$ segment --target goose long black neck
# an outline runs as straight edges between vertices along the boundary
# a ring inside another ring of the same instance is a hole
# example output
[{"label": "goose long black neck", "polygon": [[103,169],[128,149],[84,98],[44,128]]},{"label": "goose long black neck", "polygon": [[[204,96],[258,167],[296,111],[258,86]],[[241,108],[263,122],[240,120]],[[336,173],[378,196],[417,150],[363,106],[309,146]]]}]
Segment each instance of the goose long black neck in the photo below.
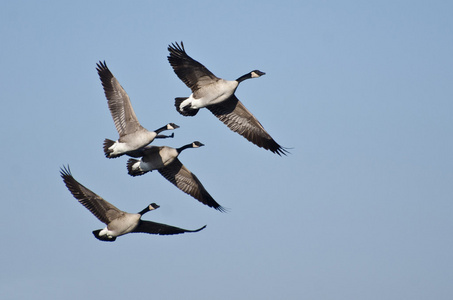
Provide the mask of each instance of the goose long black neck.
[{"label": "goose long black neck", "polygon": [[138,214],[142,215],[152,210],[159,208],[160,206],[155,203],[152,203],[149,205],[144,209],[138,213]]},{"label": "goose long black neck", "polygon": [[156,130],[155,131],[156,134],[158,134],[163,131],[167,130],[167,125],[164,126]]},{"label": "goose long black neck", "polygon": [[266,73],[259,70],[254,70],[242,76],[235,80],[239,83],[247,79],[253,78],[257,78],[266,74]]},{"label": "goose long black neck", "polygon": [[176,149],[177,152],[180,153],[184,150],[188,148],[193,148],[193,143],[189,143],[191,144],[188,144]]},{"label": "goose long black neck", "polygon": [[143,210],[138,213],[138,214],[142,215],[141,216],[150,211],[150,209],[148,205],[147,207],[143,209]]},{"label": "goose long black neck", "polygon": [[248,73],[243,75],[237,79],[235,80],[239,83],[245,80],[252,78],[251,72]]}]

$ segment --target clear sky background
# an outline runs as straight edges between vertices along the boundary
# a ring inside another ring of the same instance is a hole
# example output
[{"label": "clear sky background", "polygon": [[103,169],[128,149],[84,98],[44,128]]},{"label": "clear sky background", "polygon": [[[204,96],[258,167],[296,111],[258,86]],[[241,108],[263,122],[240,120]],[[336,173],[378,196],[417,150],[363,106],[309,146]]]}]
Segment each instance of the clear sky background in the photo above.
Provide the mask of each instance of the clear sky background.
[{"label": "clear sky background", "polygon": [[[453,3],[445,1],[118,1],[5,1],[0,12],[0,120],[1,140],[0,299],[117,299],[128,298],[181,299],[453,299],[453,121]],[[95,67],[98,60],[105,60],[132,100],[137,115],[143,126],[152,131],[171,121],[179,125],[174,139],[158,140],[153,144],[177,147],[199,139],[206,147],[184,151],[180,158],[219,203],[231,210],[224,214],[203,205],[174,187],[155,171],[135,179],[127,174],[125,157],[107,160],[102,151],[103,138],[118,138]],[[256,68],[267,73],[263,77],[243,82],[235,93],[280,145],[291,148],[288,157],[280,157],[255,146],[227,128],[206,109],[191,119],[176,113],[173,98],[191,94],[188,88],[177,78],[167,61],[167,45],[176,41],[184,41],[187,53],[220,77],[232,80]],[[202,232],[173,236],[127,235],[110,244],[93,238],[91,231],[105,226],[73,198],[60,179],[59,168],[68,163],[76,179],[124,211],[137,212],[153,201],[162,207],[143,218],[190,229],[208,224]]]}]

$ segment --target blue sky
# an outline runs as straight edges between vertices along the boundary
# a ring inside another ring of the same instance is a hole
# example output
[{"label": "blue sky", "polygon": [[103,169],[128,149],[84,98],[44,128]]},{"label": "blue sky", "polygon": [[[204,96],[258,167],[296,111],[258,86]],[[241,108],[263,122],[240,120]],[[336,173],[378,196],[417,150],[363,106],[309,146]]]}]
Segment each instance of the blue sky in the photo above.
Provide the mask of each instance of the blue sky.
[{"label": "blue sky", "polygon": [[[137,1],[8,1],[0,10],[1,66],[0,71],[2,108],[0,112],[2,149],[0,179],[2,193],[0,293],[2,299],[76,299],[138,297],[170,299],[451,299],[453,270],[453,142],[453,37],[452,4],[447,1],[314,1],[285,2]],[[170,121],[179,125],[174,139],[155,141],[156,145],[180,146],[198,140],[207,146],[183,152],[180,159],[200,180],[218,203],[231,210],[224,214],[202,205],[174,187],[156,172],[132,179],[126,172],[126,158],[106,159],[101,148],[104,138],[118,138],[95,67],[98,60],[105,60],[132,100],[138,118],[147,129],[156,129]],[[281,145],[292,149],[286,158],[261,150],[227,128],[205,109],[192,119],[181,116],[174,110],[173,98],[190,95],[189,89],[177,78],[166,59],[168,44],[183,40],[187,53],[220,77],[232,80],[256,68],[267,73],[263,77],[242,83],[235,94]],[[70,195],[59,176],[59,168],[68,163],[76,179],[121,209],[136,213],[153,201],[162,206],[143,218],[189,229],[208,225],[202,232],[173,236],[127,235],[110,244],[97,241],[90,232],[104,226]]]}]

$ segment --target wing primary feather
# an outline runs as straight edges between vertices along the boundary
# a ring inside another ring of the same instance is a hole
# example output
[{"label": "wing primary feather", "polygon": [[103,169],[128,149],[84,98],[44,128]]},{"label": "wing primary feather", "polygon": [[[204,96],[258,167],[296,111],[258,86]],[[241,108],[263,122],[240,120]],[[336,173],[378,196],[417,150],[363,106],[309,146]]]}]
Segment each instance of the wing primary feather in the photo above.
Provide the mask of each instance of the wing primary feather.
[{"label": "wing primary feather", "polygon": [[133,232],[142,233],[154,234],[163,235],[170,235],[179,234],[187,232],[196,232],[200,231],[206,227],[206,225],[198,229],[194,230],[189,230],[173,226],[155,222],[149,221],[144,221],[142,220],[138,226],[133,230]]},{"label": "wing primary feather", "polygon": [[113,205],[108,202],[98,195],[78,182],[72,175],[69,166],[65,167],[62,167],[60,171],[61,176],[66,186],[73,196],[75,198],[86,208],[103,223],[108,224],[113,219],[117,218],[120,214],[124,213]]},{"label": "wing primary feather", "polygon": [[163,168],[158,169],[158,172],[165,178],[182,191],[196,199],[202,203],[206,205],[222,212],[226,212],[227,210],[217,203],[204,187],[199,179],[182,164],[179,159],[175,159],[171,164]]}]

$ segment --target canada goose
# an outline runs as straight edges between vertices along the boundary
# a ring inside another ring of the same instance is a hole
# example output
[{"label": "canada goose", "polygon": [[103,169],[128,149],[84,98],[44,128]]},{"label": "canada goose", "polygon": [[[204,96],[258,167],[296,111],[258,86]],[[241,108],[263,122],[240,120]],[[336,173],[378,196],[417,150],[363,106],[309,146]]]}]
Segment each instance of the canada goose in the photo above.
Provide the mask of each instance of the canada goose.
[{"label": "canada goose", "polygon": [[195,230],[189,230],[150,221],[145,221],[141,220],[142,215],[159,207],[157,204],[153,203],[149,205],[141,211],[136,214],[124,212],[120,210],[84,186],[74,179],[68,166],[60,169],[61,176],[67,188],[77,200],[95,215],[99,220],[107,225],[105,228],[93,231],[94,236],[99,240],[112,242],[116,240],[116,237],[133,232],[139,232],[152,234],[167,235],[178,234],[188,232],[196,232],[204,229],[207,225]]},{"label": "canada goose", "polygon": [[119,134],[119,139],[115,141],[106,138],[103,145],[104,153],[107,158],[115,158],[125,154],[129,151],[132,151],[147,145],[152,142],[155,138],[162,138],[173,137],[173,134],[169,136],[159,135],[162,131],[179,128],[180,127],[172,122],[152,132],[147,130],[141,126],[136,116],[130,101],[130,99],[126,92],[108,68],[105,61],[97,63],[97,70],[104,89],[105,95],[108,101],[108,106],[117,130]]},{"label": "canada goose", "polygon": [[142,175],[153,170],[158,170],[159,173],[182,191],[190,195],[202,203],[223,212],[226,210],[216,202],[203,186],[196,176],[192,173],[182,164],[178,158],[179,154],[184,150],[190,148],[197,148],[205,145],[197,141],[196,140],[195,142],[185,145],[179,148],[173,148],[166,146],[147,146],[134,152],[135,156],[142,158],[139,160],[130,158],[127,163],[128,174],[132,176],[137,176]]},{"label": "canada goose", "polygon": [[234,93],[240,83],[246,79],[257,78],[266,74],[258,70],[252,71],[244,75],[233,81],[228,81],[217,77],[199,62],[191,58],[185,51],[182,41],[180,46],[178,43],[169,45],[168,50],[170,53],[168,57],[169,62],[177,76],[192,90],[192,94],[188,97],[184,98],[175,98],[175,106],[177,111],[184,116],[195,116],[200,108],[206,107],[210,111],[233,131],[238,133],[256,145],[279,155],[284,154],[286,155],[287,151],[277,143],[273,139],[266,131],[259,121],[253,116],[237,98]]}]

